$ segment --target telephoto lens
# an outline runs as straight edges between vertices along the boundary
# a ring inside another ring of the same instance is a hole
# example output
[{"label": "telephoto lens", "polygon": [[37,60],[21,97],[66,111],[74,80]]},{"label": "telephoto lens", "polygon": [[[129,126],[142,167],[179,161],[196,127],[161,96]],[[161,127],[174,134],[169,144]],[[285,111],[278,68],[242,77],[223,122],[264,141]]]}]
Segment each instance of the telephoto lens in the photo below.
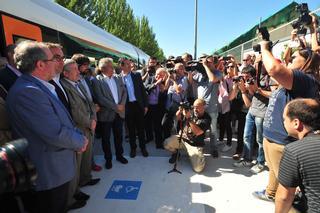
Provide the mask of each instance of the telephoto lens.
[{"label": "telephoto lens", "polygon": [[0,194],[9,193],[17,193],[26,191],[33,188],[35,180],[37,176],[36,171],[34,166],[27,157],[27,151],[28,143],[26,139],[21,139],[6,143],[4,146],[0,147]]}]

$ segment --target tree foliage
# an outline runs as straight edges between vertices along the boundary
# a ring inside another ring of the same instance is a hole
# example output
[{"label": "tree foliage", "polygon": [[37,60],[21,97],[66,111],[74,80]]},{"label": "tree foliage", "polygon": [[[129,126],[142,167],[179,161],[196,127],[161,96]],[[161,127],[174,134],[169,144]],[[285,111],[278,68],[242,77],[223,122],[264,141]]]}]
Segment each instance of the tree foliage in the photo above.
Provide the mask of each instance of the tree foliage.
[{"label": "tree foliage", "polygon": [[54,0],[59,4],[75,13],[112,34],[136,46],[151,56],[154,56],[161,60],[165,59],[163,51],[159,46],[157,41],[156,36],[149,24],[148,18],[144,16],[141,18],[135,17],[132,8],[127,4],[126,0]]}]

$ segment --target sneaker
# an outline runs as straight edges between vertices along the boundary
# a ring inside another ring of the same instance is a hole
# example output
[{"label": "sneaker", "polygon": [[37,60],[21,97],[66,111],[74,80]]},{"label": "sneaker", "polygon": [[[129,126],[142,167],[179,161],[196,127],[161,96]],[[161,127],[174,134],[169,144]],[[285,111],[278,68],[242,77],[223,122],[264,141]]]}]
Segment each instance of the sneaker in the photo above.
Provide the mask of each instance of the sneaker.
[{"label": "sneaker", "polygon": [[253,166],[250,170],[252,173],[256,174],[262,172],[265,168],[265,166],[261,164],[257,164]]},{"label": "sneaker", "polygon": [[261,190],[263,191],[256,191],[252,193],[253,196],[259,199],[271,202],[274,202],[275,200],[276,199],[272,196],[266,194],[266,190]]},{"label": "sneaker", "polygon": [[249,161],[247,161],[243,159],[237,162],[233,163],[233,166],[240,168],[243,167],[251,167],[252,165],[253,164]]},{"label": "sneaker", "polygon": [[231,144],[230,146],[226,144],[225,144],[221,151],[224,152],[226,152],[232,149],[232,148]]},{"label": "sneaker", "polygon": [[241,157],[239,153],[236,153],[232,156],[233,160],[240,160],[240,156]]}]

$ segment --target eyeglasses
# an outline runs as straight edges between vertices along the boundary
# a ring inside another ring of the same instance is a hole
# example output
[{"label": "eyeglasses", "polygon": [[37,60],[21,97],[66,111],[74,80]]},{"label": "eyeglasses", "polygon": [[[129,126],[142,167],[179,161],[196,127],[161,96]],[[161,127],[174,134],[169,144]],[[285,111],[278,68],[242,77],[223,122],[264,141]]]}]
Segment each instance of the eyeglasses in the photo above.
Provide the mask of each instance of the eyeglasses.
[{"label": "eyeglasses", "polygon": [[55,55],[54,54],[53,59],[54,57],[57,62],[61,62],[65,60],[67,58],[65,56]]},{"label": "eyeglasses", "polygon": [[53,57],[52,59],[47,59],[41,60],[39,61],[48,62],[57,62],[57,59]]},{"label": "eyeglasses", "polygon": [[248,61],[250,59],[243,59],[243,61]]},{"label": "eyeglasses", "polygon": [[234,68],[234,66],[227,66],[227,68]]}]

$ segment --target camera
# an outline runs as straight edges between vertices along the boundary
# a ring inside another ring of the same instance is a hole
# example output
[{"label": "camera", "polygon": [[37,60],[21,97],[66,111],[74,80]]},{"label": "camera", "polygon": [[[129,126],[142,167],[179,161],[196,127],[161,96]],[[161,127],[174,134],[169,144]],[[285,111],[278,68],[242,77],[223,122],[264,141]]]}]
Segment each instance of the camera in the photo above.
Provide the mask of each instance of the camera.
[{"label": "camera", "polygon": [[305,29],[305,25],[306,26],[310,25],[312,21],[312,17],[309,14],[308,4],[307,3],[303,3],[296,6],[296,10],[299,14],[299,16],[298,20],[294,21],[291,25],[292,25],[293,29],[298,29],[297,35],[298,34],[303,34],[305,35],[307,30]]},{"label": "camera", "polygon": [[255,79],[253,78],[249,78],[246,82],[247,84],[252,85],[255,83]]},{"label": "camera", "polygon": [[234,76],[232,79],[233,82],[236,83],[237,83],[244,79],[243,76],[239,75],[241,76]]},{"label": "camera", "polygon": [[229,56],[226,56],[222,57],[223,62],[224,61],[228,61],[231,60],[231,57]]},{"label": "camera", "polygon": [[183,101],[185,102],[181,102],[179,103],[179,107],[180,107],[185,110],[191,110],[192,108],[191,104],[187,101]]},{"label": "camera", "polygon": [[26,191],[33,188],[37,175],[36,170],[34,166],[26,156],[26,152],[28,144],[27,139],[18,139],[20,140],[13,141],[5,144],[4,146],[0,147],[0,194],[9,193],[17,193]]},{"label": "camera", "polygon": [[[260,33],[261,35],[263,40],[268,41],[268,50],[271,50],[273,45],[271,41],[270,40],[270,35],[267,28],[265,27],[258,27],[257,31],[259,35]],[[252,47],[255,52],[261,52],[261,48],[260,44],[255,44],[257,45],[253,45],[253,47]]]}]

